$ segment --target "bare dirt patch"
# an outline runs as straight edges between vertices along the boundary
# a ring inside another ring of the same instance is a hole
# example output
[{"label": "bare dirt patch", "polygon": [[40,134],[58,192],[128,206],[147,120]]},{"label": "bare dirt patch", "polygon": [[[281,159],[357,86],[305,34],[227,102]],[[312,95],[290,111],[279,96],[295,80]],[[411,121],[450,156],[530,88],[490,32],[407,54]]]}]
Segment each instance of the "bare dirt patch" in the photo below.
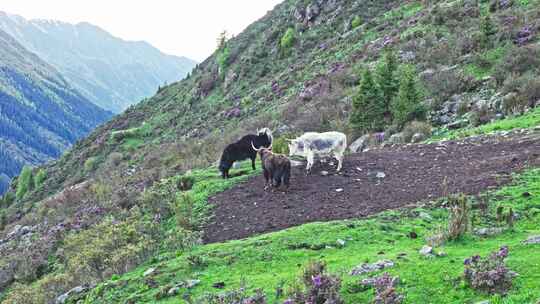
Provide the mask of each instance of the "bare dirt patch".
[{"label": "bare dirt patch", "polygon": [[[210,243],[243,238],[262,233],[275,231],[310,222],[357,218],[368,216],[385,210],[399,208],[413,203],[442,197],[446,191],[453,193],[477,194],[491,188],[496,188],[511,181],[511,174],[522,170],[527,167],[540,167],[540,136],[536,134],[507,137],[482,137],[425,145],[414,145],[385,148],[347,156],[342,173],[335,175],[335,167],[327,163],[314,166],[311,176],[306,176],[303,167],[294,168],[289,193],[263,191],[264,181],[262,176],[254,177],[232,189],[219,194],[210,199],[210,204],[214,205],[214,216],[205,229],[205,242]],[[329,175],[323,176],[321,171],[328,171]]]}]

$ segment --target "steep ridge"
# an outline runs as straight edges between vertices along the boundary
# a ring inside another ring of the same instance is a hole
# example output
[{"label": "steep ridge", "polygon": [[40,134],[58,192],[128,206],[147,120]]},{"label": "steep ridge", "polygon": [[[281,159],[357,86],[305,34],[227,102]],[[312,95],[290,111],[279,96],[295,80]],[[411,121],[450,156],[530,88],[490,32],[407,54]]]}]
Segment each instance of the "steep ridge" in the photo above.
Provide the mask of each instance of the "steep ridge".
[{"label": "steep ridge", "polygon": [[12,36],[27,49],[36,54],[52,65],[63,74],[68,81],[88,99],[102,108],[115,112],[120,112],[129,106],[155,93],[158,86],[180,80],[195,66],[196,62],[191,59],[164,54],[146,42],[136,42],[124,41],[111,35],[102,29],[89,23],[70,24],[62,22],[46,20],[27,20],[21,17],[0,12],[0,28]]},{"label": "steep ridge", "polygon": [[113,114],[95,106],[69,85],[55,69],[25,49],[6,33],[0,30],[0,174],[10,178],[18,175],[23,165],[38,165],[58,157],[73,143],[90,132],[94,127],[110,118]]},{"label": "steep ridge", "polygon": [[[264,126],[272,127],[282,147],[284,138],[306,131],[342,130],[355,139],[348,125],[353,96],[359,81],[359,71],[378,65],[383,49],[393,47],[401,64],[415,65],[425,90],[423,100],[432,113],[431,122],[436,125],[446,124],[467,115],[478,105],[502,104],[504,78],[499,80],[500,75],[524,77],[538,76],[537,58],[538,1],[515,2],[493,12],[492,18],[502,21],[493,45],[480,47],[478,36],[481,17],[490,9],[487,3],[475,1],[407,1],[289,0],[282,3],[239,35],[227,41],[210,57],[198,66],[188,78],[160,89],[155,96],[125,111],[78,143],[59,160],[44,167],[47,176],[41,188],[32,190],[21,199],[4,200],[5,226],[1,237],[7,242],[2,248],[0,285],[16,298],[26,293],[51,299],[77,285],[93,284],[133,268],[161,250],[181,251],[201,238],[200,221],[188,222],[176,208],[187,201],[197,207],[183,212],[204,213],[207,196],[231,187],[238,179],[218,183],[214,174],[195,172],[197,183],[206,197],[184,198],[185,173],[192,169],[205,167],[215,162],[224,146],[241,135]],[[7,238],[19,225],[31,232],[12,239]],[[535,30],[528,34],[521,31],[530,23]],[[463,115],[456,113],[458,102],[463,105]],[[21,257],[19,252],[33,252],[32,257]],[[23,240],[31,237],[39,240],[27,244]],[[525,64],[511,63],[518,56]],[[525,41],[515,39],[522,36],[529,38]],[[30,271],[25,264],[40,271]]]}]

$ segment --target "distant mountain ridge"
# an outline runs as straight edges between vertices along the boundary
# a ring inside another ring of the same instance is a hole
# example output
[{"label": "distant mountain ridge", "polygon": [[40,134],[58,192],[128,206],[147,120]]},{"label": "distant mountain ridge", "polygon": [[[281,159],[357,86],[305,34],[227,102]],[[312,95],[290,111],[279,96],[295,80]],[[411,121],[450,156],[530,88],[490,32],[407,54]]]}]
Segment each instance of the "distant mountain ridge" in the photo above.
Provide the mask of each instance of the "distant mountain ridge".
[{"label": "distant mountain ridge", "polygon": [[13,38],[0,29],[0,194],[5,190],[7,179],[18,175],[23,165],[37,165],[57,157],[67,148],[77,140],[111,117],[112,113],[102,109],[92,103],[69,85],[59,72],[36,55],[28,51]]},{"label": "distant mountain ridge", "polygon": [[19,16],[0,12],[0,28],[10,35],[26,48],[37,55],[60,71],[69,82],[89,100],[103,108],[115,112],[120,112],[144,98],[153,95],[161,84],[179,81],[188,74],[197,63],[185,57],[179,57],[165,54],[146,42],[138,42],[126,41],[115,37],[99,27],[85,22],[74,24],[49,20],[28,20]]}]

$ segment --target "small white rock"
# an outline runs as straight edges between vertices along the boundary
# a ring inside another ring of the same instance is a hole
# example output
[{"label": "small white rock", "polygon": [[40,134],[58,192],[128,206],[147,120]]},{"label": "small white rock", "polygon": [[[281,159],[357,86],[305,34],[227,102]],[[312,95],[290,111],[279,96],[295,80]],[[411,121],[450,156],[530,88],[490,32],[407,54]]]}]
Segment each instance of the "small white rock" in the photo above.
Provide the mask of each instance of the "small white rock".
[{"label": "small white rock", "polygon": [[428,256],[433,254],[433,247],[425,245],[426,246],[423,246],[421,250],[420,249],[419,253],[424,256]]},{"label": "small white rock", "polygon": [[345,190],[343,188],[339,188],[335,190],[337,191],[335,192],[339,192],[337,193],[342,192]]},{"label": "small white rock", "polygon": [[150,275],[154,273],[156,269],[154,268],[150,268],[144,272],[143,275],[145,277]]}]

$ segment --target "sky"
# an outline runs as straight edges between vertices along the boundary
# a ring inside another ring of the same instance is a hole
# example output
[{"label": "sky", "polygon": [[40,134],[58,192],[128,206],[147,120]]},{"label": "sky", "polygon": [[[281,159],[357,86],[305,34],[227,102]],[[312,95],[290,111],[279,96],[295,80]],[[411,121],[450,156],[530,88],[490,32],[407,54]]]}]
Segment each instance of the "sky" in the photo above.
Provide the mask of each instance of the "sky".
[{"label": "sky", "polygon": [[238,34],[250,24],[263,16],[282,0],[146,0],[0,0],[0,10],[12,14],[20,15],[28,19],[52,19],[71,23],[88,22],[98,26],[115,36],[126,40],[147,41],[164,52],[169,54],[188,57],[201,62],[215,50],[218,34],[225,30],[232,34]]}]

